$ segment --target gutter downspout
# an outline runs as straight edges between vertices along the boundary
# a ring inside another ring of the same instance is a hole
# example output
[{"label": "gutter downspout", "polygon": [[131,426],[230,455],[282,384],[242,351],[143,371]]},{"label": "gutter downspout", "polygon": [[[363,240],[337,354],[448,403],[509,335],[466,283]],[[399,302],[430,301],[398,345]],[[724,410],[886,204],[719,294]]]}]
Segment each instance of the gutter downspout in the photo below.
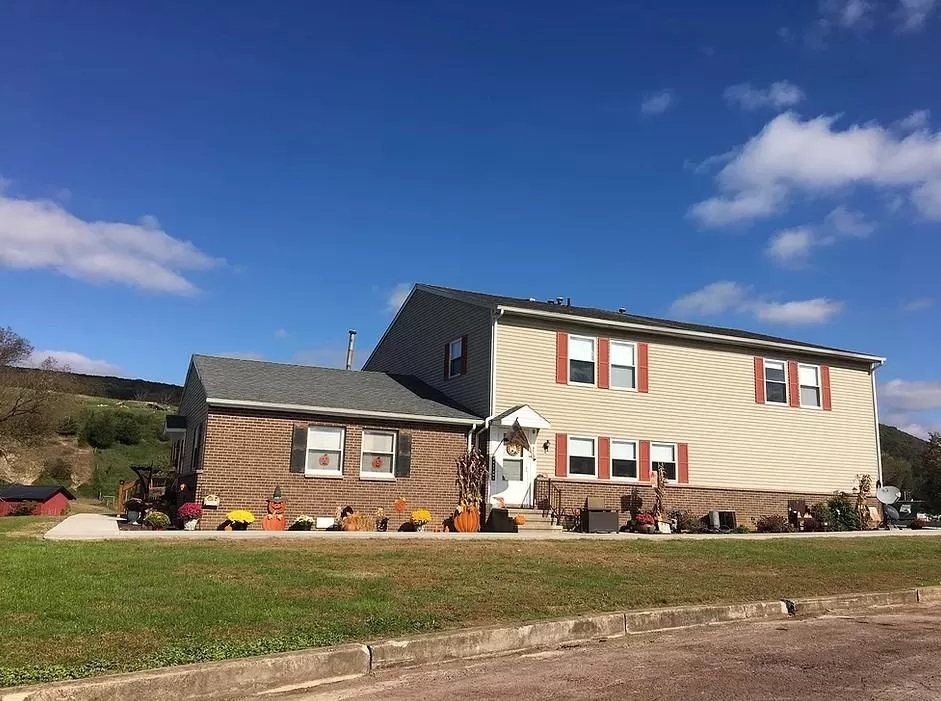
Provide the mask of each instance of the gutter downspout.
[{"label": "gutter downspout", "polygon": [[490,413],[483,422],[480,432],[488,430],[491,423],[496,415],[496,348],[497,323],[504,313],[504,309],[498,309],[492,315],[491,341],[490,358]]},{"label": "gutter downspout", "polygon": [[873,363],[870,370],[872,390],[876,446],[877,483],[881,486],[885,486],[883,483],[883,473],[881,453],[881,440],[879,422],[879,417],[876,384],[875,371],[885,363],[884,359]]}]

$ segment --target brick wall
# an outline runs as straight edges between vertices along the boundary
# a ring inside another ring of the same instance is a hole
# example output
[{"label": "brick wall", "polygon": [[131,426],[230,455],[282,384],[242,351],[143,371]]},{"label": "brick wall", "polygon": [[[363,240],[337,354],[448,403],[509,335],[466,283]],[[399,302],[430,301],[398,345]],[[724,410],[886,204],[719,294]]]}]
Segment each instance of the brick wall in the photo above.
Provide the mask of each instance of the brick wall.
[{"label": "brick wall", "polygon": [[[828,499],[832,494],[807,494],[765,491],[700,488],[683,485],[669,485],[666,490],[664,501],[666,512],[685,511],[701,517],[711,511],[735,511],[738,524],[753,527],[756,519],[761,516],[771,514],[787,515],[788,500],[801,498],[809,506]],[[628,483],[600,482],[585,482],[552,480],[552,486],[561,488],[563,508],[572,509],[583,507],[587,496],[603,497],[606,508],[618,510],[621,526],[629,520],[629,499],[633,485]],[[637,484],[639,495],[642,501],[641,510],[647,511],[653,508],[655,498],[652,486]],[[545,482],[541,481],[536,488],[536,501],[543,501],[546,493]],[[555,496],[550,504],[555,505]]]},{"label": "brick wall", "polygon": [[[208,493],[221,498],[219,510],[204,509],[200,529],[213,529],[224,520],[226,512],[239,508],[249,509],[257,518],[253,528],[260,528],[260,520],[266,512],[266,502],[277,485],[281,487],[288,525],[297,515],[332,516],[337,508],[347,506],[371,515],[381,506],[390,519],[389,530],[397,529],[408,515],[394,513],[393,500],[404,497],[410,508],[426,507],[431,511],[436,525],[452,514],[457,504],[455,459],[467,449],[465,428],[379,421],[358,422],[305,415],[277,414],[212,408],[207,419],[203,468],[196,481],[196,496],[199,504]],[[289,471],[293,428],[296,424],[342,426],[346,428],[342,479],[307,477]],[[411,476],[391,481],[360,480],[360,447],[364,428],[408,431],[412,438]]]}]

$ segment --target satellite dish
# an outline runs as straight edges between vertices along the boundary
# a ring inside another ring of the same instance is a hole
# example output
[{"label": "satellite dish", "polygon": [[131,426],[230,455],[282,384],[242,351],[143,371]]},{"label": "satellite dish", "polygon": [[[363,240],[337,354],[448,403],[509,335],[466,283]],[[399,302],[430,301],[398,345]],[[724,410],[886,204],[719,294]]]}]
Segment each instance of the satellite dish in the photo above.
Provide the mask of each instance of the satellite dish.
[{"label": "satellite dish", "polygon": [[885,505],[895,504],[901,497],[901,491],[896,487],[887,485],[876,490],[876,496],[879,502]]},{"label": "satellite dish", "polygon": [[885,513],[888,520],[895,521],[900,521],[900,514],[893,506],[887,505],[885,507]]}]

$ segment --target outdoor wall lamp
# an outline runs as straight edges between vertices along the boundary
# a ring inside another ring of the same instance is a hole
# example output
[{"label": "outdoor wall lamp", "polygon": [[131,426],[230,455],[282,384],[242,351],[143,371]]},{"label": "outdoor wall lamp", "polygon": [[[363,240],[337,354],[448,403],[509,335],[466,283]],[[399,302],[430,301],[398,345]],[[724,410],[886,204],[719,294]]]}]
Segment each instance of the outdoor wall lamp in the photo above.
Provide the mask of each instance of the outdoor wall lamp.
[{"label": "outdoor wall lamp", "polygon": [[548,439],[543,444],[543,449],[544,453],[548,453],[549,452],[549,448],[550,444]]}]

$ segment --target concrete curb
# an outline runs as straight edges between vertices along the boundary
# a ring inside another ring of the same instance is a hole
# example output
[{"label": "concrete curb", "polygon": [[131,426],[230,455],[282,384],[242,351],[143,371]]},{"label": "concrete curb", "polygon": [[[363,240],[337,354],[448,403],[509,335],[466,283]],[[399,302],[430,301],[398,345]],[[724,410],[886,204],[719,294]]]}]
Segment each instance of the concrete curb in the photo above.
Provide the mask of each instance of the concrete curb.
[{"label": "concrete curb", "polygon": [[154,670],[15,689],[0,689],[0,701],[123,701],[139,695],[144,687],[149,698],[171,697],[180,701],[226,699],[282,693],[362,676],[378,670],[421,665],[596,641],[666,630],[743,621],[774,620],[857,612],[873,608],[936,603],[941,603],[941,586],[905,590],[726,605],[676,607],[587,616],[510,626],[467,629],[368,644],[356,644]]}]

